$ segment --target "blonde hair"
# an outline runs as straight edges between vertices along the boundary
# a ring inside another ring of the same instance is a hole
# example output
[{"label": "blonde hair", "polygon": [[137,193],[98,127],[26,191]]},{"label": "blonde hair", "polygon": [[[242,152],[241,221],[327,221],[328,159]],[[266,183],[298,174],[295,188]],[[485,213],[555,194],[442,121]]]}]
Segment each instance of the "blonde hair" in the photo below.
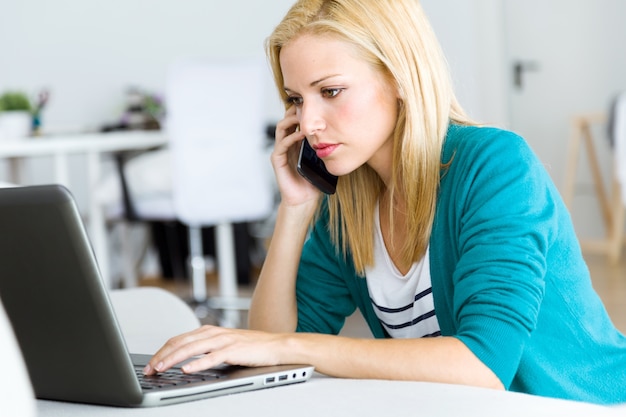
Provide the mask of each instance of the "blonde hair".
[{"label": "blonde hair", "polygon": [[[284,84],[279,58],[282,47],[302,34],[331,36],[354,45],[361,57],[382,73],[397,90],[399,97],[399,112],[393,139],[393,175],[388,191],[392,202],[395,193],[400,193],[406,202],[407,215],[405,229],[409,237],[400,251],[401,262],[409,264],[419,260],[424,254],[428,245],[434,216],[441,169],[441,151],[449,123],[472,124],[455,98],[447,64],[435,35],[417,0],[299,0],[289,11],[267,40],[266,49],[278,90],[286,103]],[[373,264],[374,213],[376,204],[385,187],[380,178],[367,164],[340,178],[336,194],[328,197],[329,227],[334,244],[345,255],[350,251],[357,272],[363,275],[366,266]],[[390,218],[393,222],[393,204],[390,204]]]}]

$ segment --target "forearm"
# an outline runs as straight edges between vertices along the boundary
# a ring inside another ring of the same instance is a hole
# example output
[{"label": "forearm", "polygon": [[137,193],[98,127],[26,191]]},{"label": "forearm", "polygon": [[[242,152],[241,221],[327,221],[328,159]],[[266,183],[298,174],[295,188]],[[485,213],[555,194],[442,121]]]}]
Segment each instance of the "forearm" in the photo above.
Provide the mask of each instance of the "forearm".
[{"label": "forearm", "polygon": [[331,376],[360,379],[376,379],[421,381],[451,383],[500,389],[504,388],[497,376],[472,353],[460,340],[450,337],[411,339],[357,339],[315,334],[301,334],[286,335],[282,353],[284,357],[281,363],[305,363],[314,365],[317,371]]},{"label": "forearm", "polygon": [[275,228],[264,264],[255,287],[249,315],[249,329],[276,332],[293,332],[297,326],[296,281],[297,272],[302,250],[311,220],[317,206],[316,202],[298,207],[279,205]]}]

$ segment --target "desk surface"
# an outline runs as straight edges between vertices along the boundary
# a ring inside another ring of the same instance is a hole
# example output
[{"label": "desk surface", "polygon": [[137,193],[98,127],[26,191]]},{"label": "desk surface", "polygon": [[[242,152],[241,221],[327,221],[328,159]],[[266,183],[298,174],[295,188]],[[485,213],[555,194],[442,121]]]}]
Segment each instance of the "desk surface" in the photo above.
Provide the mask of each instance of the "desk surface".
[{"label": "desk surface", "polygon": [[167,143],[167,139],[164,133],[159,131],[124,131],[126,132],[94,133],[48,136],[28,138],[17,140],[0,141],[0,157],[21,157],[47,155],[58,153],[74,153],[94,151],[103,152],[119,151],[138,148],[142,149],[153,146],[159,146]]},{"label": "desk surface", "polygon": [[377,416],[461,416],[465,417],[512,416],[569,416],[594,417],[626,415],[626,409],[615,409],[588,404],[546,398],[516,393],[443,384],[391,381],[335,379],[317,375],[305,383],[267,389],[155,408],[127,409],[37,400],[38,415],[44,417],[59,416],[149,416],[153,417],[168,416],[180,416],[189,417],[213,415],[242,416],[248,415],[263,416],[315,417],[326,416],[356,416],[360,417]]}]

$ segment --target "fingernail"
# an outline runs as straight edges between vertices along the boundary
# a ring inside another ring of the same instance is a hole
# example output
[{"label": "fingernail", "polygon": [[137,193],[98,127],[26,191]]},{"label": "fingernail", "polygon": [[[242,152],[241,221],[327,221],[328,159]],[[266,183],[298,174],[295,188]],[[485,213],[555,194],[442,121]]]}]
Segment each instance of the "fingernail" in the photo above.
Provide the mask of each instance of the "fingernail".
[{"label": "fingernail", "polygon": [[155,370],[159,372],[162,370],[164,366],[163,362],[159,362],[155,367]]},{"label": "fingernail", "polygon": [[147,375],[151,372],[152,368],[151,368],[150,364],[148,364],[144,367],[143,372],[144,373],[142,374]]}]

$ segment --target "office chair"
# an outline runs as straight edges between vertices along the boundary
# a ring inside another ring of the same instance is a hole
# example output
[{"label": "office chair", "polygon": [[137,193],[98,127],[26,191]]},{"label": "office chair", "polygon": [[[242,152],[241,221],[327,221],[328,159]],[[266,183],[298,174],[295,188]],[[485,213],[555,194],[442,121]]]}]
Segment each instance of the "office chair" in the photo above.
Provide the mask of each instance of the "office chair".
[{"label": "office chair", "polygon": [[155,287],[139,287],[126,289],[112,290],[108,293],[123,334],[127,342],[129,351],[133,353],[153,354],[171,337],[197,329],[202,324],[194,312],[183,300],[171,292]]},{"label": "office chair", "polygon": [[[274,204],[274,194],[268,158],[264,149],[266,140],[263,104],[263,92],[267,70],[262,61],[232,59],[219,61],[204,59],[184,59],[173,64],[169,71],[166,92],[167,117],[165,127],[170,142],[166,152],[169,162],[155,165],[152,169],[171,169],[171,199],[152,205],[132,196],[134,218],[160,220],[171,219],[179,221],[188,227],[189,259],[193,301],[199,306],[206,306],[223,312],[220,325],[237,327],[240,309],[246,309],[249,303],[237,297],[237,282],[233,230],[233,223],[261,220],[270,217]],[[206,267],[202,242],[202,228],[206,226],[215,226],[219,296],[208,298],[206,288]],[[129,194],[136,194],[129,183],[127,189]]]}]

